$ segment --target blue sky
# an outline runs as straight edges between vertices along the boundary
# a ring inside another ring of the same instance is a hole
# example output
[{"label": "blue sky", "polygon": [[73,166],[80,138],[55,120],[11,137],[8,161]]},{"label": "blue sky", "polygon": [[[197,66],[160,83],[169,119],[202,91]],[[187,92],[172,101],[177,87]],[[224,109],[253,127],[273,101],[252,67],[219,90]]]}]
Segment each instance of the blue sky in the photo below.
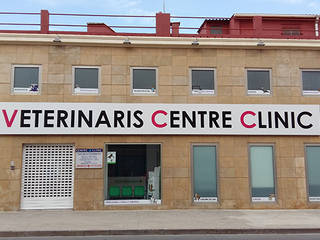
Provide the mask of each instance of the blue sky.
[{"label": "blue sky", "polygon": [[[233,13],[274,13],[297,14],[313,14],[320,13],[320,0],[244,0],[240,1],[234,0],[225,1],[205,0],[165,0],[166,12],[172,13],[170,15],[190,16],[227,17],[231,17]],[[163,0],[67,0],[14,0],[6,1],[2,0],[1,5],[1,12],[11,11],[18,12],[38,12],[42,9],[46,9],[51,12],[60,13],[81,13],[104,14],[117,14],[154,15],[157,11],[162,11],[163,5]],[[104,22],[110,25],[139,25],[150,26],[154,25],[154,21],[150,19],[124,19],[69,17],[53,17],[49,20],[53,23],[86,24],[86,22]],[[0,22],[18,22],[39,23],[39,16],[32,17],[28,16],[19,17],[15,15],[0,15]],[[202,20],[182,20],[182,26],[189,27],[197,27],[201,24]],[[73,30],[84,30],[78,28]],[[2,30],[5,26],[0,26]]]}]

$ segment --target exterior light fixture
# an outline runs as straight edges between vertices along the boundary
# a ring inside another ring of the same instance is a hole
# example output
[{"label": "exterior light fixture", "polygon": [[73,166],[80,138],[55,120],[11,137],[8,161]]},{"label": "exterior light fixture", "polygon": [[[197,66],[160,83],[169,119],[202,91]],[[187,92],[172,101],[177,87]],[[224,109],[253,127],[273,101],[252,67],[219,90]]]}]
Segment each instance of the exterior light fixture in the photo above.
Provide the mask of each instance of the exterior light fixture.
[{"label": "exterior light fixture", "polygon": [[58,34],[53,40],[54,43],[61,43],[62,42],[60,37]]},{"label": "exterior light fixture", "polygon": [[132,44],[131,43],[131,40],[130,42],[129,38],[125,39],[123,42],[123,44],[128,45]]},{"label": "exterior light fixture", "polygon": [[199,42],[197,39],[195,40],[190,44],[193,46],[199,46]]},{"label": "exterior light fixture", "polygon": [[257,46],[265,46],[265,43],[261,40],[259,40],[257,44]]},{"label": "exterior light fixture", "polygon": [[15,170],[15,162],[14,161],[10,161],[10,170]]}]

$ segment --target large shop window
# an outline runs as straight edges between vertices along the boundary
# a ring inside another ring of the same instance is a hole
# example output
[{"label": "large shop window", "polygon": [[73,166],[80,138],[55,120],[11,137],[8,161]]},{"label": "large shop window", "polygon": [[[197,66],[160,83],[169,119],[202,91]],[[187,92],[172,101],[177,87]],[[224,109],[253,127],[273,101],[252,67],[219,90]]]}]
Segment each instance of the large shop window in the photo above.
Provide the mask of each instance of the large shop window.
[{"label": "large shop window", "polygon": [[273,146],[250,146],[250,161],[251,183],[251,190],[252,202],[271,202],[275,201],[275,183],[273,151]]},{"label": "large shop window", "polygon": [[208,69],[194,68],[189,71],[191,71],[190,76],[191,74],[191,93],[194,95],[213,95],[215,92],[215,70],[213,69]]},{"label": "large shop window", "polygon": [[306,150],[307,168],[307,173],[308,189],[309,201],[314,202],[320,202],[320,146],[306,146]]},{"label": "large shop window", "polygon": [[143,67],[133,67],[135,68],[131,68],[132,88],[132,93],[135,94],[142,94],[153,95],[157,94],[157,68]]},{"label": "large shop window", "polygon": [[39,86],[40,82],[40,66],[28,65],[17,65],[13,66],[13,93],[37,94],[39,94],[40,90]]},{"label": "large shop window", "polygon": [[247,82],[248,94],[251,95],[270,95],[271,93],[270,81],[271,77],[270,78],[271,72],[270,70],[252,69],[247,69]]},{"label": "large shop window", "polygon": [[80,66],[82,67],[78,66],[77,67],[73,67],[74,83],[74,93],[77,94],[99,94],[99,81],[100,75],[99,71],[100,69],[99,67],[95,67],[87,66],[89,67]]},{"label": "large shop window", "polygon": [[161,183],[160,150],[160,144],[108,144],[106,147],[106,166],[105,203],[106,205],[119,204],[161,204]]},{"label": "large shop window", "polygon": [[306,95],[320,95],[320,71],[310,70],[303,70],[302,72],[302,76],[303,94]]},{"label": "large shop window", "polygon": [[202,145],[193,145],[193,186],[194,202],[217,202],[217,183],[216,150],[216,146]]}]

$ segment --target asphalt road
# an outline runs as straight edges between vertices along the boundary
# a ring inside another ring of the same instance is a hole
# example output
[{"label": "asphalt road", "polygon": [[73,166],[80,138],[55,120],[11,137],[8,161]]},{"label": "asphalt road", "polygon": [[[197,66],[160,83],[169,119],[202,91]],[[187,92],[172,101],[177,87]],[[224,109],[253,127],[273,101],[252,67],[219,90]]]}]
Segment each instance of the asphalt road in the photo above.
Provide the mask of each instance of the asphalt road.
[{"label": "asphalt road", "polygon": [[253,234],[247,235],[243,234],[237,235],[239,234],[233,234],[231,235],[145,235],[123,236],[94,236],[72,237],[24,237],[18,238],[14,237],[10,238],[4,238],[0,237],[0,240],[320,240],[320,234]]}]

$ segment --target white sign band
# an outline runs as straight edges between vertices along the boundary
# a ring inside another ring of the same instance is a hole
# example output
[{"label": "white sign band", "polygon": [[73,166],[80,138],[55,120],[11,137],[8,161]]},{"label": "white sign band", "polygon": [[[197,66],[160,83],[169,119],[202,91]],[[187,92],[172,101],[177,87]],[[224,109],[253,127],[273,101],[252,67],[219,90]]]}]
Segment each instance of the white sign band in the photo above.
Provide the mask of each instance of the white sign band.
[{"label": "white sign band", "polygon": [[196,135],[320,135],[320,114],[319,105],[274,105],[216,104],[129,104],[107,103],[44,103],[34,102],[24,103],[1,103],[0,122],[0,134],[28,134],[32,135],[39,134],[88,134],[95,135],[102,134],[106,135],[111,134],[136,134],[141,135],[145,134]]}]

